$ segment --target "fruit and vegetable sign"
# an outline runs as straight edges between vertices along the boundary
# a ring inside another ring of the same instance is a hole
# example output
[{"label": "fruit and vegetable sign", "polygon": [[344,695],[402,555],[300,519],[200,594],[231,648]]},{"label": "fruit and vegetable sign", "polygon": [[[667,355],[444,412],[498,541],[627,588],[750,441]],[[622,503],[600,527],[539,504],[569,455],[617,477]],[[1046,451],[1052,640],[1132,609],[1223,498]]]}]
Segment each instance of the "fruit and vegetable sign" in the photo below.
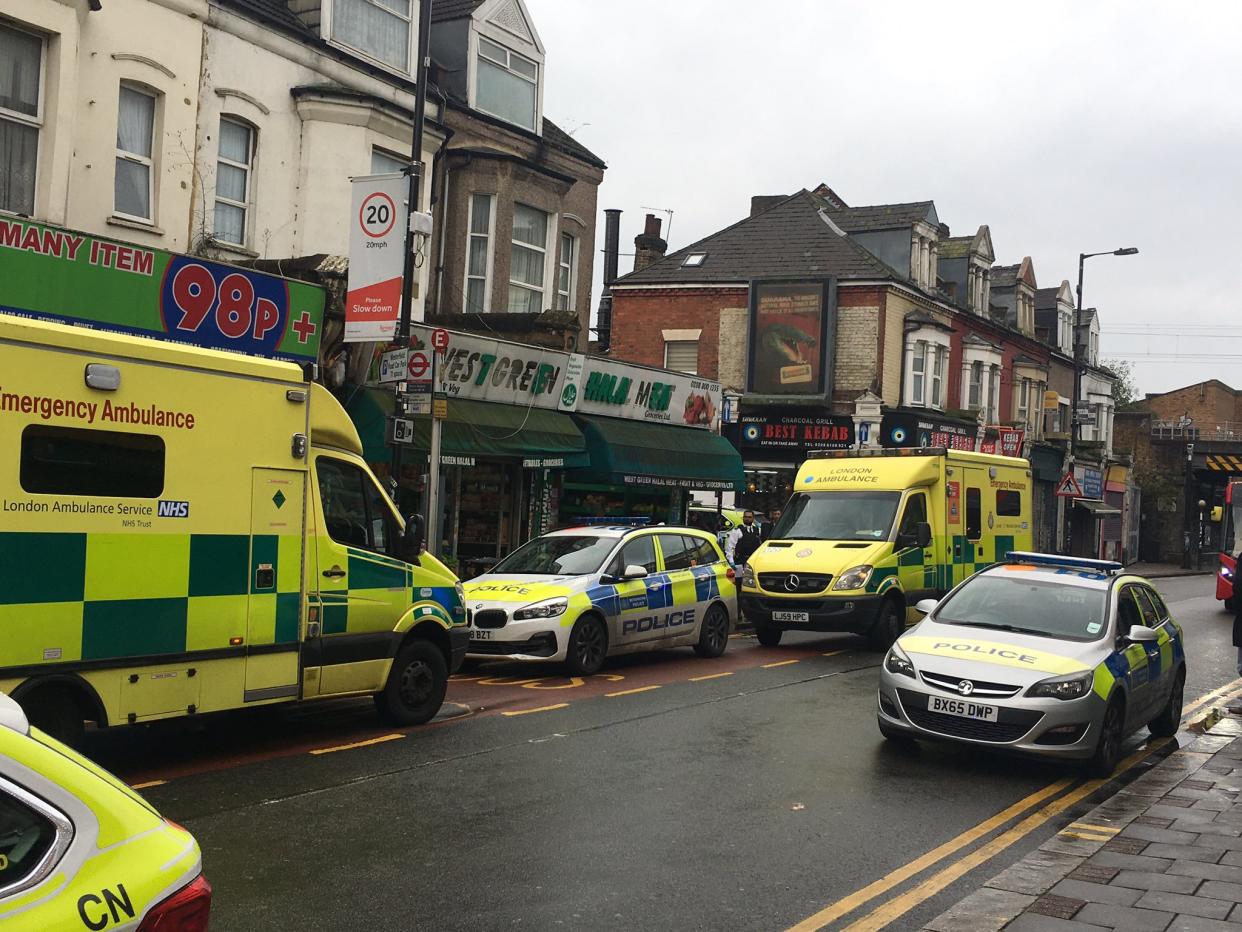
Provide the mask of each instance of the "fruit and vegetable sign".
[{"label": "fruit and vegetable sign", "polygon": [[824,395],[827,389],[825,375],[831,368],[829,355],[833,339],[830,325],[835,311],[831,306],[834,289],[824,282],[754,282],[751,287],[751,329],[750,388],[754,393],[780,395]]},{"label": "fruit and vegetable sign", "polygon": [[658,370],[604,360],[597,357],[586,357],[580,384],[577,389],[576,410],[580,412],[688,427],[716,430],[719,424],[722,395],[721,384],[668,370]]},{"label": "fruit and vegetable sign", "polygon": [[14,218],[0,218],[0,312],[176,341],[205,347],[302,362],[314,362],[318,356],[325,299],[322,288],[255,271],[102,238]]}]

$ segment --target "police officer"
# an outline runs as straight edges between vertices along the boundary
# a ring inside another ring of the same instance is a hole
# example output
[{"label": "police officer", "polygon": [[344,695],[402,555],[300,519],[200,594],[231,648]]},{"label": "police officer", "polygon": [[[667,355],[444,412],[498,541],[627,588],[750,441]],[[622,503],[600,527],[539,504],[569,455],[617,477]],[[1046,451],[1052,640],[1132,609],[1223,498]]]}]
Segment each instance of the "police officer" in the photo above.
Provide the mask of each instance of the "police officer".
[{"label": "police officer", "polygon": [[756,525],[753,511],[748,510],[743,513],[743,524],[732,531],[729,535],[726,546],[726,556],[730,564],[737,567],[745,563],[762,542],[761,529]]}]

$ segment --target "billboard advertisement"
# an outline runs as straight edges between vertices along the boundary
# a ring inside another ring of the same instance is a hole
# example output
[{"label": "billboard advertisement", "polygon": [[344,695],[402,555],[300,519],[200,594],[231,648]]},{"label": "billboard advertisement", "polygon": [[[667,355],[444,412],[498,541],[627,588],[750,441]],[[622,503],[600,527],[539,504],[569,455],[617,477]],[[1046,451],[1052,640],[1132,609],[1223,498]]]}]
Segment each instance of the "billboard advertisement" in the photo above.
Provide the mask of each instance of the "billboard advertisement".
[{"label": "billboard advertisement", "polygon": [[319,349],[325,301],[323,288],[250,269],[102,238],[16,218],[0,218],[0,312],[180,342],[204,347],[301,362],[315,362]]},{"label": "billboard advertisement", "polygon": [[749,388],[752,393],[772,395],[824,395],[829,391],[832,341],[834,336],[832,299],[835,292],[830,283],[816,282],[756,282],[751,284],[750,305],[750,351]]}]

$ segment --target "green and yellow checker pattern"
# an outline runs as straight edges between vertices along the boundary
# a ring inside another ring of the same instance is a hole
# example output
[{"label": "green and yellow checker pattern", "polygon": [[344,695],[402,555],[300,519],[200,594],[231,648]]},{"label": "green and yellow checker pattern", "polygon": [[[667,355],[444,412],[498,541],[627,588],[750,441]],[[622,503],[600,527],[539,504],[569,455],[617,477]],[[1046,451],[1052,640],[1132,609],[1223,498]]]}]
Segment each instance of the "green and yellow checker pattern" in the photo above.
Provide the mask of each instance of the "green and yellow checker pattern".
[{"label": "green and yellow checker pattern", "polygon": [[[319,592],[322,614],[322,630],[324,635],[372,633],[383,630],[394,630],[398,620],[411,606],[414,623],[427,619],[436,621],[446,627],[465,622],[465,612],[453,586],[415,587],[415,568],[409,563],[348,546],[346,575],[339,580],[336,587],[324,587]],[[321,556],[340,546],[325,538],[319,542]]]},{"label": "green and yellow checker pattern", "polygon": [[230,638],[241,637],[248,646],[298,642],[301,610],[301,537],[266,535],[0,533],[0,667],[168,655],[230,647]]}]

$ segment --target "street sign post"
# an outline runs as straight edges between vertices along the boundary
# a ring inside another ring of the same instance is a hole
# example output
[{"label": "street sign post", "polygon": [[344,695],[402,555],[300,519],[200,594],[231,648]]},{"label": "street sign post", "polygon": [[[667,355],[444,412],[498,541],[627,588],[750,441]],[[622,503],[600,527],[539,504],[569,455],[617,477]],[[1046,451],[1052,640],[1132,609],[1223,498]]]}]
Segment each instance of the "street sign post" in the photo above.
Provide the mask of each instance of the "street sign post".
[{"label": "street sign post", "polygon": [[445,328],[437,328],[433,331],[431,340],[433,349],[438,353],[443,353],[448,347],[450,340],[450,334]]},{"label": "street sign post", "polygon": [[405,378],[412,382],[431,384],[432,380],[432,364],[430,355],[424,350],[411,350],[407,357]]},{"label": "street sign post", "polygon": [[389,443],[408,445],[414,442],[414,421],[407,418],[393,417],[389,419]]},{"label": "street sign post", "polygon": [[379,380],[381,384],[396,382],[406,378],[408,350],[398,349],[381,354]]}]

